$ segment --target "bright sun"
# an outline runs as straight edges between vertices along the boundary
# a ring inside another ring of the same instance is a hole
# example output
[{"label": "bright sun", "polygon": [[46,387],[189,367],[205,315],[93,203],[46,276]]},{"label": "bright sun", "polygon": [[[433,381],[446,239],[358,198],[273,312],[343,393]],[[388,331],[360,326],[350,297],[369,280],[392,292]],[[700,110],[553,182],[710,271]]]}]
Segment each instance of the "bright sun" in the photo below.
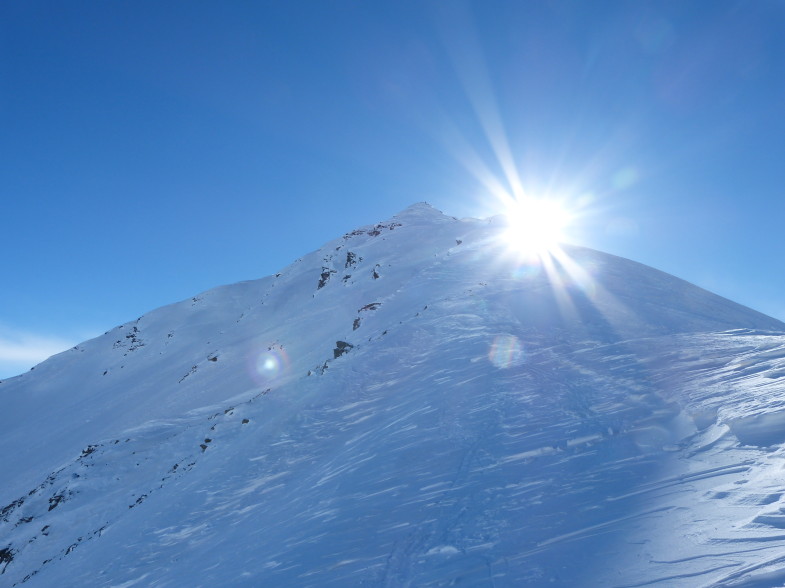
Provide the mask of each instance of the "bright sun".
[{"label": "bright sun", "polygon": [[515,250],[528,253],[545,253],[552,249],[565,239],[565,232],[572,219],[571,215],[564,207],[554,200],[528,198],[524,200],[519,200],[510,205],[505,213],[509,222],[509,228],[505,236],[508,243]]}]

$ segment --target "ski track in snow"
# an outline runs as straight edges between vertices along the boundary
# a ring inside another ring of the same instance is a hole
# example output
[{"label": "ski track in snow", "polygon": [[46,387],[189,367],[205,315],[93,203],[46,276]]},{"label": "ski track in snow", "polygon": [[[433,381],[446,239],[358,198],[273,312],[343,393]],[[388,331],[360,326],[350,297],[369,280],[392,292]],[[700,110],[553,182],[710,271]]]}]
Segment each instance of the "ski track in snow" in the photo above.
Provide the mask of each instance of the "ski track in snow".
[{"label": "ski track in snow", "polygon": [[785,453],[785,325],[639,264],[578,248],[567,248],[572,260],[555,262],[550,272],[506,254],[496,237],[504,228],[498,219],[457,221],[419,204],[389,221],[356,230],[302,258],[275,276],[216,289],[150,313],[0,384],[4,484],[0,489],[0,586],[450,586],[773,586],[785,583]]}]

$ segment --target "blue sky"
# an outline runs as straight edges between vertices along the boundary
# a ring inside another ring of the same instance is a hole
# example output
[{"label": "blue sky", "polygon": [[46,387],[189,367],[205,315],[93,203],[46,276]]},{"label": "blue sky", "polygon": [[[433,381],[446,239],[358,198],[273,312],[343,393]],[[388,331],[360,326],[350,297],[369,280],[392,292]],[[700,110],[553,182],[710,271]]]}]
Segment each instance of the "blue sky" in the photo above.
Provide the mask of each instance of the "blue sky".
[{"label": "blue sky", "polygon": [[0,188],[2,195],[0,318],[0,377],[13,375],[53,352],[159,307],[218,285],[265,276],[354,227],[386,219],[412,203],[425,200],[452,216],[485,216],[503,211],[488,189],[489,177],[507,185],[513,168],[526,194],[559,198],[582,214],[570,230],[570,241],[646,263],[785,321],[785,197],[785,3],[773,1],[475,2],[43,2],[19,0],[0,4]]}]

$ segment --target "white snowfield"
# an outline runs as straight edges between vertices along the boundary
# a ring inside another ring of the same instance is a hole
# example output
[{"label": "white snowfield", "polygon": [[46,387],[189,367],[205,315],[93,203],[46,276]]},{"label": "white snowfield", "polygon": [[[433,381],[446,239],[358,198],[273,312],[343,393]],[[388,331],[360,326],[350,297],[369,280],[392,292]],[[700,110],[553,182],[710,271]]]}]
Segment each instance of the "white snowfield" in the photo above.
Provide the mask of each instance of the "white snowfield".
[{"label": "white snowfield", "polygon": [[544,264],[508,252],[500,237],[506,229],[502,218],[456,220],[420,203],[386,222],[353,231],[298,260],[275,276],[215,289],[148,314],[0,383],[0,586],[50,587],[381,586],[663,586],[781,586],[785,577],[785,324],[638,263],[574,246]]}]

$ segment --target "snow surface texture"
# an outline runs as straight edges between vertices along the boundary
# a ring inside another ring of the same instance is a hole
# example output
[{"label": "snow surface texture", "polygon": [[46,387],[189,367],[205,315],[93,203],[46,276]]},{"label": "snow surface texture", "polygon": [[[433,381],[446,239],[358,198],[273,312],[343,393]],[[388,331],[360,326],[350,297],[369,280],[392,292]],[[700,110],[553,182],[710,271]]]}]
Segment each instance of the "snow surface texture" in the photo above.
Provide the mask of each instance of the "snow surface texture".
[{"label": "snow surface texture", "polygon": [[386,222],[352,231],[269,278],[218,288],[147,314],[0,384],[0,586],[542,586],[776,586],[785,581],[785,325],[651,268],[595,251],[567,246],[567,258],[542,265],[505,251],[503,218],[457,220],[419,203]]}]

